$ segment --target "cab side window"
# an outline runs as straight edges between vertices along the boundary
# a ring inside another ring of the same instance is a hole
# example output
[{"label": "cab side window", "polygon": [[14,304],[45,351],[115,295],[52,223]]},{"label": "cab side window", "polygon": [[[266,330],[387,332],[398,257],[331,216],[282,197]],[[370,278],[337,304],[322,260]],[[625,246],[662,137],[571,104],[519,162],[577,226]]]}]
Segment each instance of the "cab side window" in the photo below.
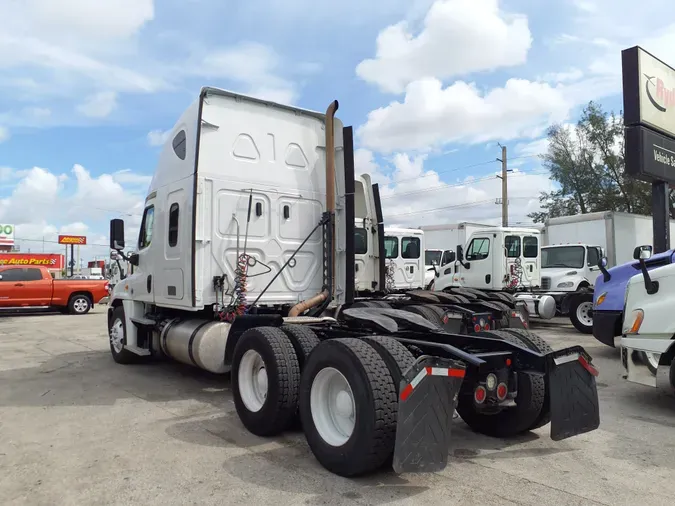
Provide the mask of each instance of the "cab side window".
[{"label": "cab side window", "polygon": [[532,236],[528,236],[523,238],[523,257],[528,258],[537,258],[539,249],[538,245],[538,241],[537,237]]},{"label": "cab side window", "polygon": [[39,269],[31,268],[13,268],[11,269],[7,269],[0,272],[1,277],[0,282],[34,281],[42,280],[42,274]]},{"label": "cab side window", "polygon": [[454,251],[449,250],[445,250],[443,254],[441,262],[441,266],[443,266],[455,261],[455,255]]},{"label": "cab side window", "polygon": [[148,247],[151,243],[153,233],[154,219],[154,206],[150,206],[145,209],[144,215],[142,221],[140,233],[139,238],[139,250]]},{"label": "cab side window", "polygon": [[173,203],[170,207],[169,215],[169,219],[168,240],[169,247],[175,247],[178,242],[179,213],[179,203]]},{"label": "cab side window", "polygon": [[521,244],[519,236],[505,236],[505,253],[508,258],[515,258],[520,257]]},{"label": "cab side window", "polygon": [[407,259],[416,259],[420,258],[421,254],[420,248],[421,242],[419,238],[415,237],[405,237],[401,239],[402,258]]},{"label": "cab side window", "polygon": [[390,259],[398,258],[398,237],[384,237],[385,258]]},{"label": "cab side window", "polygon": [[587,260],[588,266],[589,266],[593,267],[598,265],[601,256],[598,248],[593,247],[589,247],[588,249]]},{"label": "cab side window", "polygon": [[466,255],[466,261],[476,261],[485,259],[489,256],[490,240],[487,238],[474,238],[469,245]]}]

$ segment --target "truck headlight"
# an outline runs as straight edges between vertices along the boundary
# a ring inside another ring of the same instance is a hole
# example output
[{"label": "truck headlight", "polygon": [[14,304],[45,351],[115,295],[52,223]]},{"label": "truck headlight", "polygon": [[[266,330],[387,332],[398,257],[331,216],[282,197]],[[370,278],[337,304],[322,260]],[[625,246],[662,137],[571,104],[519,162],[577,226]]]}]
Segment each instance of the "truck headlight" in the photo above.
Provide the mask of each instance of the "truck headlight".
[{"label": "truck headlight", "polygon": [[607,294],[607,292],[602,292],[597,298],[595,304],[596,307],[600,305],[605,301]]},{"label": "truck headlight", "polygon": [[564,282],[558,283],[557,288],[569,288],[573,286],[573,282],[569,281],[568,282]]},{"label": "truck headlight", "polygon": [[641,309],[634,309],[628,317],[624,319],[624,323],[623,334],[638,334],[639,330],[644,319],[644,311]]}]

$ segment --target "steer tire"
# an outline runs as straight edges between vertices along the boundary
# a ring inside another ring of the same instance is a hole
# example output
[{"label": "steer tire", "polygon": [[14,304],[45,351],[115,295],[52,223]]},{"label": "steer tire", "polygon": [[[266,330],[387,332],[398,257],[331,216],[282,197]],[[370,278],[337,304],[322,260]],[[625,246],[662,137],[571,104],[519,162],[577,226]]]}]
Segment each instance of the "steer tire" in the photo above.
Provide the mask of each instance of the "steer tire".
[{"label": "steer tire", "polygon": [[[113,359],[116,363],[124,365],[132,364],[140,361],[141,357],[133,353],[126,349],[126,323],[125,314],[123,306],[118,306],[113,311],[112,316],[109,321],[109,334],[110,348]],[[113,344],[113,328],[116,326],[121,328],[123,335],[122,342],[117,345],[119,349]]]},{"label": "steer tire", "polygon": [[70,297],[68,304],[68,313],[76,315],[84,315],[88,313],[92,308],[92,304],[91,300],[88,295],[82,294],[75,294]]},{"label": "steer tire", "polygon": [[574,327],[580,332],[586,334],[592,334],[593,330],[592,322],[589,326],[584,321],[580,320],[577,310],[581,304],[586,304],[591,303],[591,308],[592,310],[593,295],[589,293],[590,294],[582,294],[578,295],[571,301],[569,309],[569,317]]},{"label": "steer tire", "polygon": [[[503,330],[515,336],[528,345],[529,348],[544,355],[553,351],[553,348],[542,338],[536,334],[525,329],[507,328]],[[550,405],[549,386],[545,375],[545,393],[544,404],[538,420],[528,430],[533,430],[542,427],[549,423],[551,415],[550,410]]]},{"label": "steer tire", "polygon": [[287,324],[280,327],[283,332],[288,336],[295,350],[301,372],[309,355],[320,342],[319,339],[313,330],[303,325],[297,325]]},{"label": "steer tire", "polygon": [[400,384],[404,374],[414,363],[415,359],[411,352],[396,339],[386,336],[372,336],[361,339],[375,349],[386,363],[395,385],[397,394],[399,394]]},{"label": "steer tire", "polygon": [[[293,423],[297,410],[297,403],[300,378],[300,365],[292,341],[282,330],[276,327],[259,327],[246,330],[238,339],[233,355],[231,379],[234,401],[237,413],[244,426],[253,434],[263,437],[276,435],[288,429]],[[248,376],[242,368],[242,360],[248,351],[256,352],[263,360],[268,380],[267,396],[259,409],[247,407],[240,388],[246,388],[242,381]]]},{"label": "steer tire", "polygon": [[[358,338],[323,340],[310,356],[303,371],[299,394],[301,420],[309,447],[314,455],[324,468],[335,474],[346,477],[362,475],[380,469],[393,453],[396,433],[396,418],[398,410],[397,390],[386,362],[374,347]],[[330,419],[322,415],[324,402],[318,391],[320,380],[314,383],[318,375],[334,374],[336,369],[348,383],[352,392],[355,425],[349,436],[343,435],[341,439],[332,439],[332,445],[321,433],[328,434],[326,427],[331,425]],[[317,389],[312,397],[313,384]]]},{"label": "steer tire", "polygon": [[410,305],[402,307],[403,310],[417,314],[421,316],[433,324],[440,328],[442,325],[442,319],[435,311],[431,310],[428,306],[420,305]]},{"label": "steer tire", "polygon": [[[472,430],[489,436],[503,438],[515,436],[528,431],[537,422],[544,406],[545,392],[545,386],[543,378],[537,375],[521,372],[517,372],[518,391],[515,401],[516,406],[507,408],[493,414],[483,413],[476,409],[473,399],[473,388],[460,394],[457,407],[457,412],[464,421]],[[521,338],[504,331],[483,331],[475,335],[499,339],[524,347],[530,348]]]}]

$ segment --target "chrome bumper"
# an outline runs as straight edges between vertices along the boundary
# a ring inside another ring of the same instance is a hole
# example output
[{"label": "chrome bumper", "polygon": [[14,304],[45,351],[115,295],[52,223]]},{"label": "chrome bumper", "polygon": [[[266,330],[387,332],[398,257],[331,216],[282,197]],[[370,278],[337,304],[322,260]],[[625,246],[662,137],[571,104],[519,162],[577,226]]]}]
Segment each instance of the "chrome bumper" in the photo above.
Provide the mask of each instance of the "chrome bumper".
[{"label": "chrome bumper", "polygon": [[[621,360],[624,371],[624,377],[627,381],[655,388],[672,393],[674,388],[671,384],[670,379],[671,364],[664,365],[658,364],[662,353],[667,351],[667,347],[673,341],[648,339],[642,344],[639,338],[623,338],[621,340]],[[659,349],[665,344],[666,349]],[[658,343],[659,340],[664,344]]]}]

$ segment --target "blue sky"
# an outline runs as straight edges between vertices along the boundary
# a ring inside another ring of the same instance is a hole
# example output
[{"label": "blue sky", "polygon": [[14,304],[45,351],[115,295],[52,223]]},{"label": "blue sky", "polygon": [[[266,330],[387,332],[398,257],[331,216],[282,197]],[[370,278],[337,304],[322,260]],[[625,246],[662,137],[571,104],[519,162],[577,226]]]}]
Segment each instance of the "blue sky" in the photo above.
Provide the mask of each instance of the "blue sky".
[{"label": "blue sky", "polygon": [[[357,130],[357,171],[370,172],[381,185],[387,223],[413,226],[458,221],[498,222],[500,183],[495,177],[500,142],[508,147],[512,167],[510,213],[513,222],[527,221],[526,214],[537,209],[537,193],[552,187],[536,156],[546,149],[544,130],[553,122],[574,122],[582,105],[594,99],[610,110],[621,109],[620,50],[638,44],[675,65],[675,26],[667,23],[668,4],[663,0],[553,0],[351,0],[321,4],[308,0],[155,0],[59,0],[0,0],[3,19],[0,35],[0,222],[15,223],[22,250],[42,250],[42,237],[53,241],[59,232],[86,233],[93,244],[105,244],[108,219],[121,215],[128,221],[132,235],[163,136],[203,85],[216,86],[321,111],[335,97],[340,101],[339,117]],[[88,248],[84,255],[106,254],[105,246]],[[47,242],[46,250],[61,250]]]}]

